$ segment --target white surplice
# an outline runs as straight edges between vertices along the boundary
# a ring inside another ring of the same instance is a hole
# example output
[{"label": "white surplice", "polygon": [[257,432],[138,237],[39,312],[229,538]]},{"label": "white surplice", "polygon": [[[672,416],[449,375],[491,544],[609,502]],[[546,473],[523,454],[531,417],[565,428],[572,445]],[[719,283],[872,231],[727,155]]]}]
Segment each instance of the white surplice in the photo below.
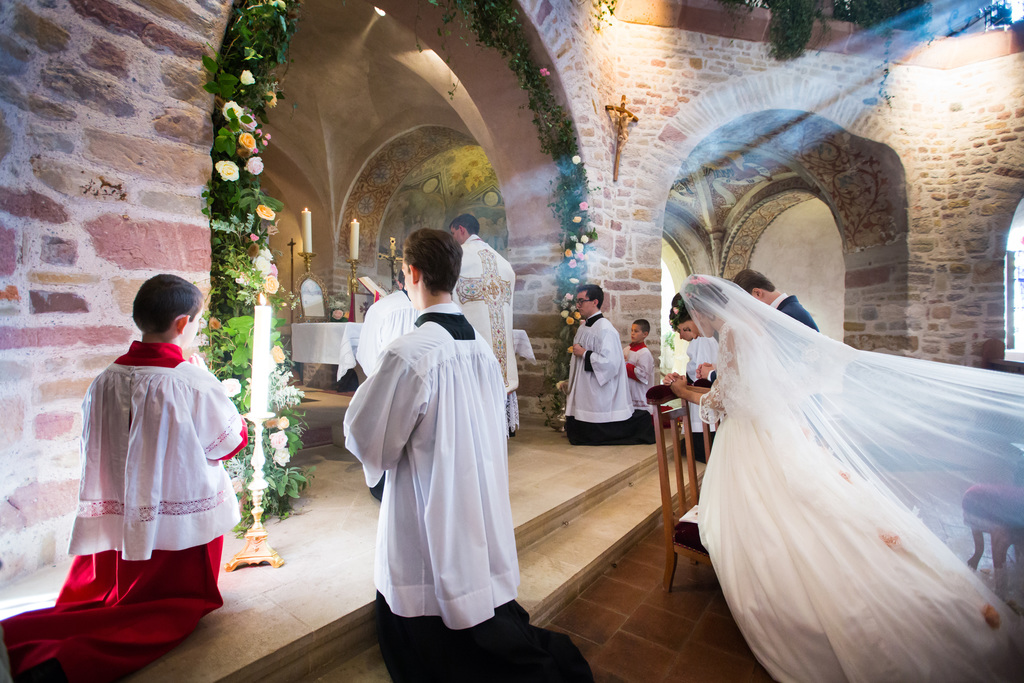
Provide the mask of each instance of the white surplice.
[{"label": "white surplice", "polygon": [[79,506],[71,537],[70,554],[85,555],[120,549],[125,560],[149,560],[153,550],[180,550],[207,543],[231,530],[240,520],[237,500],[228,474],[219,461],[238,447],[244,422],[217,379],[208,371],[185,362],[173,368],[111,365],[91,385],[83,402],[82,475]]},{"label": "white surplice", "polygon": [[518,376],[513,339],[513,295],[515,288],[515,273],[509,262],[477,235],[471,235],[462,246],[463,254],[460,276],[452,297],[460,306],[463,313],[483,339],[491,348],[500,365],[506,392],[510,393],[518,388]]},{"label": "white surplice", "polygon": [[412,330],[419,314],[404,291],[398,290],[384,297],[370,306],[366,313],[360,334],[356,357],[367,378],[374,374],[378,361],[384,350],[392,341]]},{"label": "white surplice", "polygon": [[[380,511],[375,560],[375,585],[395,614],[404,617],[439,615],[448,628],[465,629],[493,617],[495,608],[516,598],[519,572],[509,497],[504,388],[500,370],[489,347],[482,339],[456,340],[439,323],[427,322],[395,341],[385,351],[377,372],[358,388],[345,417],[346,447],[362,462],[368,486],[376,483],[384,471],[388,472]],[[428,308],[423,313],[460,313],[456,304],[442,304]]]},{"label": "white surplice", "polygon": [[[573,355],[570,361],[569,385],[565,415],[584,422],[619,422],[630,418],[634,411],[628,388],[624,357],[618,332],[610,322],[602,316],[590,326],[580,324],[574,339],[574,344],[579,344],[588,352],[583,358]],[[592,370],[585,370],[588,360]],[[592,321],[599,313],[587,321]]]},{"label": "white surplice", "polygon": [[638,350],[633,350],[629,347],[623,350],[629,354],[626,358],[627,369],[632,364],[635,378],[627,377],[627,384],[634,410],[643,410],[653,414],[653,406],[648,405],[646,395],[648,390],[654,385],[655,371],[655,364],[653,355],[647,347],[643,346]]}]

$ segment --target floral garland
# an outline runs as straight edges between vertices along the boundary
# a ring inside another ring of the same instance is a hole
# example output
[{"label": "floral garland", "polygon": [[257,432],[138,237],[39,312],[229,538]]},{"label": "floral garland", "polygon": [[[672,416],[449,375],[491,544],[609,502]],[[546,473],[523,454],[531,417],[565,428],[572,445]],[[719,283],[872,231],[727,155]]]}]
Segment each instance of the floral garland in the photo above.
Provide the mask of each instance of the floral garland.
[{"label": "floral garland", "polygon": [[[572,342],[580,315],[575,306],[575,292],[579,283],[586,283],[587,261],[598,235],[590,222],[587,198],[589,190],[587,174],[579,153],[576,131],[572,120],[556,99],[547,81],[551,71],[534,63],[518,5],[515,0],[490,0],[486,2],[471,0],[427,0],[442,9],[442,23],[447,25],[460,17],[464,27],[476,35],[479,45],[498,50],[528,96],[528,105],[533,113],[542,151],[552,157],[560,174],[553,184],[551,208],[562,230],[560,263],[555,267],[556,308],[563,322],[547,369],[541,402],[547,425],[558,428],[562,419],[565,400],[557,388],[558,383],[568,377]],[[443,42],[448,32],[438,29]],[[614,3],[601,3],[614,8]]]},{"label": "floral garland", "polygon": [[[299,0],[236,0],[220,54],[201,58],[208,77],[204,89],[217,97],[213,117],[216,134],[211,154],[215,170],[203,195],[211,229],[211,286],[206,333],[207,360],[242,414],[249,410],[253,330],[253,307],[262,297],[275,309],[292,306],[293,296],[281,289],[268,238],[277,232],[276,215],[284,203],[261,192],[260,175],[265,167],[261,155],[272,139],[259,125],[266,122],[266,111],[283,98],[273,69],[287,62],[287,50],[297,27]],[[271,337],[274,366],[270,380],[270,407],[278,416],[264,424],[264,450],[272,455],[264,469],[269,486],[264,496],[265,515],[288,516],[292,502],[308,484],[311,472],[288,466],[290,459],[300,447],[304,425],[296,409],[303,395],[292,383],[292,364],[276,329],[284,320],[275,317]],[[250,447],[225,464],[243,498],[244,511],[252,509],[246,486],[252,477],[253,430],[250,424]],[[245,516],[240,527],[249,526]]]}]

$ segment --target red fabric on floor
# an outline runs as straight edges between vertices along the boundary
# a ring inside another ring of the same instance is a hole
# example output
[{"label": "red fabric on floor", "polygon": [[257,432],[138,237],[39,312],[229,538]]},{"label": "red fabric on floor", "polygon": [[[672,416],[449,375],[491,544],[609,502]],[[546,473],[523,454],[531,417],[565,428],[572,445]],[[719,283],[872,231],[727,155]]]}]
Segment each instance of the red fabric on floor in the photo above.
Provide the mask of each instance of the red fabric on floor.
[{"label": "red fabric on floor", "polygon": [[126,561],[114,550],[76,558],[54,607],[20,614],[3,621],[4,636],[10,655],[12,673],[16,675],[53,657],[57,658],[71,683],[106,683],[138,670],[174,648],[195,629],[201,617],[224,604],[217,586],[224,537],[220,537],[207,544],[178,551],[155,550],[148,561]]}]

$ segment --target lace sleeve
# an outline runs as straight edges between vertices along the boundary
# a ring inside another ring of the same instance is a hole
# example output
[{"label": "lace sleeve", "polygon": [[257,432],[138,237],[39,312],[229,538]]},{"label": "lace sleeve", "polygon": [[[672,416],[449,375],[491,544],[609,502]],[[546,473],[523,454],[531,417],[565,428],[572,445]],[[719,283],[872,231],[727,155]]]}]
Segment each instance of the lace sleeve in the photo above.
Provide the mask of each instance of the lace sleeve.
[{"label": "lace sleeve", "polygon": [[721,329],[718,361],[716,371],[716,379],[709,392],[701,398],[700,409],[700,419],[706,423],[713,424],[726,415],[725,400],[729,385],[733,381],[735,374],[733,347],[733,343],[727,324]]}]

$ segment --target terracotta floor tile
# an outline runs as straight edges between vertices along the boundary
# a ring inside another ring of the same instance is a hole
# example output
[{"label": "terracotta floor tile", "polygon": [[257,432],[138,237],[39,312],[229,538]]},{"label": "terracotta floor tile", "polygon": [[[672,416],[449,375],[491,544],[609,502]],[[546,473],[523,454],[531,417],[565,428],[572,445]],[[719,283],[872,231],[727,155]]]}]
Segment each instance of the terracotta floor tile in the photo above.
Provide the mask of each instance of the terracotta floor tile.
[{"label": "terracotta floor tile", "polygon": [[663,680],[676,661],[677,653],[631,634],[620,631],[601,647],[594,660],[596,666],[609,672],[630,683],[650,683]]},{"label": "terracotta floor tile", "polygon": [[632,550],[624,556],[625,558],[662,569],[664,568],[665,558],[665,546],[659,529],[657,536],[651,535]]},{"label": "terracotta floor tile", "polygon": [[725,651],[738,656],[753,660],[754,657],[735,622],[731,616],[727,617],[712,613],[708,611],[698,623],[689,642],[702,644]]},{"label": "terracotta floor tile", "polygon": [[629,683],[618,676],[603,669],[591,667],[595,683]]},{"label": "terracotta floor tile", "polygon": [[711,648],[695,642],[691,639],[683,649],[666,679],[675,683],[749,683],[756,665],[754,661]]},{"label": "terracotta floor tile", "polygon": [[732,619],[731,611],[726,600],[725,601],[724,594],[719,590],[708,607],[708,611],[712,613],[727,617]]},{"label": "terracotta floor tile", "polygon": [[597,650],[600,646],[592,641],[577,634],[571,633],[552,623],[544,626],[549,630],[568,635],[586,660],[590,662],[595,655]]},{"label": "terracotta floor tile", "polygon": [[620,629],[673,651],[679,651],[696,626],[696,622],[681,617],[674,613],[660,609],[649,604],[644,604],[639,607]]},{"label": "terracotta floor tile", "polygon": [[650,591],[645,599],[645,603],[673,613],[681,617],[697,622],[703,615],[711,602],[718,592],[714,590],[692,589],[684,587],[674,588],[672,592],[667,593],[659,587]]},{"label": "terracotta floor tile", "polygon": [[624,558],[606,572],[605,576],[645,590],[661,585],[663,576],[663,568],[654,567],[629,559]]},{"label": "terracotta floor tile", "polygon": [[749,683],[776,683],[774,679],[773,679],[759,662],[755,662],[755,667]]},{"label": "terracotta floor tile", "polygon": [[601,576],[588,589],[581,594],[582,598],[603,606],[627,616],[631,615],[644,600],[647,595],[647,591],[611,578],[607,576]]},{"label": "terracotta floor tile", "polygon": [[618,629],[626,620],[625,616],[600,605],[578,598],[571,603],[554,618],[551,623],[564,629],[571,634],[579,635],[601,645],[610,639]]}]

